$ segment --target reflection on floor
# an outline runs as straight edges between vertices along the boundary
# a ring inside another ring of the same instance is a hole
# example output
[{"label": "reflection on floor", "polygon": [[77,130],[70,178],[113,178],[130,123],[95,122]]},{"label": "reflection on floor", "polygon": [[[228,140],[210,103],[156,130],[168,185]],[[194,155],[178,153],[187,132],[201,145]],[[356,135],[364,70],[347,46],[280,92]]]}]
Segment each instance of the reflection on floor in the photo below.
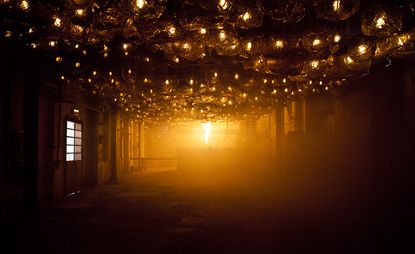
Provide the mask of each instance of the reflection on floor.
[{"label": "reflection on floor", "polygon": [[363,205],[364,201],[357,195],[350,194],[351,190],[331,191],[337,183],[328,181],[310,182],[308,176],[298,177],[282,173],[256,172],[213,172],[196,173],[176,171],[138,173],[127,178],[121,178],[119,184],[103,186],[93,190],[82,192],[42,210],[41,216],[33,221],[21,223],[17,229],[18,249],[20,253],[227,253],[381,253],[386,250],[384,244],[389,241],[393,245],[394,239],[384,234],[389,224],[378,225],[379,218],[372,217],[370,208]]}]

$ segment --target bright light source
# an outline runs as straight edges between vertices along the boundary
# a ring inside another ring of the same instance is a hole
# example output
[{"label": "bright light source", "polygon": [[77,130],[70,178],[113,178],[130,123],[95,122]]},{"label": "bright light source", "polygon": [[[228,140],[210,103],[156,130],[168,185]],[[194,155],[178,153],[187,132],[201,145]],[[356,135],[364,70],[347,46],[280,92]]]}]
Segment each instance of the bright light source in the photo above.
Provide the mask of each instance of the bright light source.
[{"label": "bright light source", "polygon": [[142,0],[137,0],[136,2],[136,6],[140,9],[144,8],[145,4],[146,6],[146,1]]},{"label": "bright light source", "polygon": [[202,124],[204,131],[204,135],[205,143],[208,144],[209,140],[210,133],[211,129],[211,124],[209,121],[208,123],[204,123]]},{"label": "bright light source", "polygon": [[376,21],[376,28],[381,29],[386,25],[385,17],[383,16],[379,17]]},{"label": "bright light source", "polygon": [[249,12],[245,12],[242,17],[243,20],[246,21],[250,19],[251,18],[251,14]]},{"label": "bright light source", "polygon": [[341,3],[340,0],[335,0],[335,2],[334,0],[332,4],[333,10],[334,11],[339,11],[341,7]]}]

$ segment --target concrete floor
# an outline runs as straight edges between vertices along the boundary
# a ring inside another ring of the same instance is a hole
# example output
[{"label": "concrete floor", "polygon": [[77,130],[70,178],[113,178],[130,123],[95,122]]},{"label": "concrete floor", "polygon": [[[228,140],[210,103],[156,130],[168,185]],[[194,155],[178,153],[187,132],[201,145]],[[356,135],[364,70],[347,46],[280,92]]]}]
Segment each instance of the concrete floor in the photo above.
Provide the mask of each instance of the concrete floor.
[{"label": "concrete floor", "polygon": [[387,223],[378,224],[379,219],[372,215],[372,211],[361,206],[363,201],[350,194],[351,190],[336,192],[329,192],[330,187],[317,189],[324,183],[311,185],[304,179],[272,176],[268,173],[242,174],[231,173],[227,174],[196,174],[173,171],[138,173],[127,178],[120,178],[119,183],[85,191],[49,206],[43,208],[38,218],[20,223],[17,228],[17,252],[22,253],[156,253],[381,253],[393,253],[400,253],[401,246],[395,245],[394,235],[388,230],[395,228]]}]

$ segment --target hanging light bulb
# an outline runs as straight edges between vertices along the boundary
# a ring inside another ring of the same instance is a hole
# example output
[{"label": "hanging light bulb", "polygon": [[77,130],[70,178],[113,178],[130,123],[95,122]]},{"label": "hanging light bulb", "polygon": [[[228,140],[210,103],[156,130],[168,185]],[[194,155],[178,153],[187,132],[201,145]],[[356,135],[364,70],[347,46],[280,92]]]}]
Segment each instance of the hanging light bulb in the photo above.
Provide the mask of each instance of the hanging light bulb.
[{"label": "hanging light bulb", "polygon": [[200,28],[199,31],[200,34],[205,35],[207,32],[206,28]]},{"label": "hanging light bulb", "polygon": [[321,40],[320,39],[316,39],[312,42],[312,46],[314,47],[318,47],[321,43]]},{"label": "hanging light bulb", "polygon": [[22,0],[19,5],[20,9],[24,11],[28,11],[30,7],[29,1],[25,0]]},{"label": "hanging light bulb", "polygon": [[223,41],[224,40],[226,39],[226,35],[225,31],[221,30],[223,31],[220,31],[219,35],[219,39]]},{"label": "hanging light bulb", "polygon": [[251,19],[252,16],[251,15],[249,12],[245,12],[242,17],[243,20],[246,21],[250,19]]},{"label": "hanging light bulb", "polygon": [[381,29],[386,25],[385,17],[386,18],[383,14],[382,17],[381,15],[378,19],[377,17],[375,24],[376,28]]},{"label": "hanging light bulb", "polygon": [[174,36],[176,33],[176,28],[174,26],[170,26],[168,29],[168,32],[170,36]]},{"label": "hanging light bulb", "polygon": [[142,9],[144,8],[147,3],[145,0],[136,0],[136,4],[137,8]]},{"label": "hanging light bulb", "polygon": [[341,1],[339,0],[334,0],[332,4],[333,11],[337,12],[338,11],[340,10],[341,6]]},{"label": "hanging light bulb", "polygon": [[75,12],[76,15],[79,16],[84,16],[85,14],[84,10],[82,9],[76,9]]},{"label": "hanging light bulb", "polygon": [[358,48],[358,52],[361,54],[365,54],[367,50],[367,46],[365,45],[359,45]]},{"label": "hanging light bulb", "polygon": [[279,49],[283,48],[284,44],[282,40],[278,40],[275,42],[275,46],[278,50]]},{"label": "hanging light bulb", "polygon": [[252,49],[252,42],[247,42],[246,46],[246,50],[249,51]]},{"label": "hanging light bulb", "polygon": [[319,61],[318,60],[314,60],[311,62],[311,66],[313,69],[317,69],[319,65]]},{"label": "hanging light bulb", "polygon": [[62,20],[58,17],[54,17],[54,26],[59,27],[61,27],[62,24]]},{"label": "hanging light bulb", "polygon": [[336,43],[340,42],[341,39],[341,35],[337,34],[334,36],[334,42]]},{"label": "hanging light bulb", "polygon": [[221,9],[224,10],[228,9],[230,6],[229,2],[225,0],[219,0],[219,3],[218,4]]}]

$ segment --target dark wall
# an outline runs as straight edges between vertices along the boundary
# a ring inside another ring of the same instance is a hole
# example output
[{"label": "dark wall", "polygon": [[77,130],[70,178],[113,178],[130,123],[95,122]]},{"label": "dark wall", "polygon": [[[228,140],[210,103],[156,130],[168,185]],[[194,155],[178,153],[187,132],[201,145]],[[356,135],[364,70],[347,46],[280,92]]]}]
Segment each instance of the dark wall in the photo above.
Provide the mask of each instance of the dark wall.
[{"label": "dark wall", "polygon": [[411,230],[413,224],[414,162],[414,95],[414,72],[397,65],[388,68],[374,71],[357,82],[348,84],[341,92],[331,98],[323,97],[310,98],[307,103],[306,133],[284,137],[284,167],[286,180],[294,186],[292,190],[298,192],[299,202],[305,202],[310,204],[306,211],[325,215],[325,222],[330,218],[343,223],[354,230],[349,231],[367,234],[368,241],[387,241],[392,245],[409,238],[405,231]]}]

